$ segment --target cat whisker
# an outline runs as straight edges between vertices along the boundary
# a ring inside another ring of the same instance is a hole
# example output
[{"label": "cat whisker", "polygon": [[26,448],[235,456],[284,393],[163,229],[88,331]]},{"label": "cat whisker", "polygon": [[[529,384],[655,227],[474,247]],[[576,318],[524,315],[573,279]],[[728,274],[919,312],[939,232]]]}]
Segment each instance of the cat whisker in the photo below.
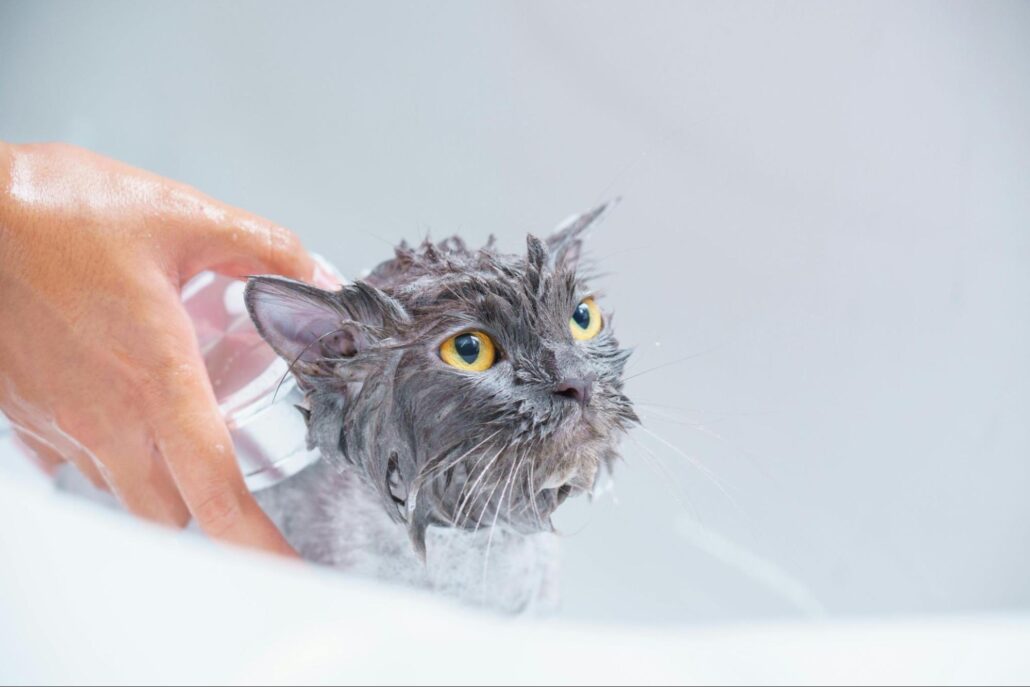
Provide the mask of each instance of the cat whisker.
[{"label": "cat whisker", "polygon": [[739,514],[744,515],[743,511],[736,500],[718,478],[715,473],[694,458],[690,456],[679,448],[656,433],[640,424],[639,429],[670,449],[683,458],[696,469],[707,477],[730,503]]},{"label": "cat whisker", "polygon": [[[512,462],[512,467],[508,473],[508,477],[501,483],[502,487],[495,510],[491,528],[490,536],[492,537],[493,529],[498,521],[501,508],[503,505],[506,491],[508,490],[512,483],[516,468],[520,461],[517,454],[515,458]],[[489,512],[489,507],[494,495],[492,491],[484,506],[483,510],[477,523],[474,532],[479,530],[484,515]],[[494,490],[496,492],[496,485]]]},{"label": "cat whisker", "polygon": [[535,466],[536,460],[530,459],[529,476],[530,485],[529,486],[530,498],[529,500],[533,510],[536,523],[539,526],[543,526],[542,517],[538,507],[537,496],[538,496],[535,477]]},{"label": "cat whisker", "polygon": [[[476,494],[477,487],[504,450],[503,445],[480,473],[479,477],[475,480],[465,496],[463,502],[460,498],[452,523],[454,526],[458,526],[458,519],[461,515],[462,511],[467,505],[470,509],[478,498]],[[470,517],[471,509],[461,522],[462,525]],[[475,468],[474,467],[472,472],[470,472],[469,478],[470,480]],[[473,500],[469,504],[469,498]]]},{"label": "cat whisker", "polygon": [[623,383],[643,375],[675,365],[709,354],[715,349],[708,349],[708,350],[678,358],[673,360],[636,373],[623,378]]},{"label": "cat whisker", "polygon": [[632,357],[629,361],[626,368],[626,372],[633,372],[636,367],[650,362],[652,352],[657,355],[662,353],[660,349],[665,340],[667,333],[663,331],[661,334],[655,337],[644,337],[651,344],[635,343],[628,348],[632,353]]},{"label": "cat whisker", "polygon": [[[765,466],[768,461],[753,451],[742,448],[724,435],[711,429],[710,424],[725,418],[721,417],[714,420],[710,420],[704,424],[683,419],[679,419],[670,414],[663,417],[661,413],[653,408],[668,408],[677,409],[670,406],[655,406],[651,404],[637,402],[636,405],[651,408],[646,411],[647,414],[653,414],[656,419],[688,427],[698,432],[721,442],[733,451],[746,459],[749,464],[768,479],[773,479],[772,475]],[[725,416],[738,415],[742,416],[767,414],[762,412],[748,413],[713,412],[714,415]]]},{"label": "cat whisker", "polygon": [[[501,496],[503,497],[505,481],[502,479],[496,481],[485,501],[483,502],[481,511],[477,520],[473,532],[478,532],[485,516],[489,513],[490,506],[497,491],[498,487],[501,487]],[[495,517],[494,521],[496,522],[496,514],[499,514],[500,504],[495,509]],[[471,519],[472,508],[470,508],[467,514],[468,519]],[[472,499],[474,504],[477,499]]]},{"label": "cat whisker", "polygon": [[[513,461],[511,470],[500,495],[488,536],[486,549],[484,555],[484,562],[482,584],[483,597],[485,601],[489,560],[493,537],[495,532],[498,519],[505,497],[505,490],[513,485],[513,478],[520,463],[529,454],[529,448],[528,446],[523,454],[522,459]],[[510,502],[511,498],[509,493],[509,518],[510,516]],[[479,528],[479,523],[477,522],[476,532]]]},{"label": "cat whisker", "polygon": [[[638,414],[641,413],[639,409],[643,409],[646,414],[661,420],[687,426],[695,426],[700,424],[695,421],[690,419],[684,415],[680,416],[660,410],[664,407],[637,401],[634,404],[638,410]],[[683,411],[687,413],[692,411]]]},{"label": "cat whisker", "polygon": [[[691,502],[689,490],[649,448],[638,441],[632,435],[628,435],[631,441],[639,448],[644,451],[645,462],[655,471],[665,487],[670,491],[674,498],[685,511],[689,512],[695,520],[701,521],[700,515]],[[650,461],[646,460],[649,456]]]},{"label": "cat whisker", "polygon": [[[485,444],[500,433],[501,429],[499,429],[494,432],[455,459],[447,463],[442,460],[442,455],[438,465],[427,464],[424,477],[420,477],[415,484],[421,484],[454,467],[474,451]],[[479,460],[481,461],[483,457],[481,456]]]},{"label": "cat whisker", "polygon": [[[516,466],[514,475],[517,477],[520,471],[522,466],[528,458],[530,452],[528,446],[527,449]],[[515,488],[513,482],[511,493],[509,497],[508,504],[507,515],[509,522],[512,520],[511,513],[512,500],[513,500]]]},{"label": "cat whisker", "polygon": [[337,329],[323,334],[306,345],[302,350],[289,364],[286,371],[280,379],[273,393],[271,402],[274,403],[277,397],[278,392],[288,376],[293,372],[294,367],[313,345],[320,343],[324,338],[344,332],[342,327]]},{"label": "cat whisker", "polygon": [[[438,475],[443,473],[459,464],[462,460],[474,451],[488,442],[498,434],[502,430],[498,429],[457,458],[448,463],[444,463],[441,458],[440,464],[435,466],[427,465],[427,469],[414,480],[409,501],[408,507],[413,510],[415,501],[419,493],[425,484],[436,478]],[[487,454],[486,451],[477,461],[473,469],[474,470]]]},{"label": "cat whisker", "polygon": [[654,409],[649,409],[643,412],[644,419],[652,419],[689,428],[707,436],[723,442],[728,442],[727,438],[721,434],[711,429],[708,425],[713,423],[717,423],[723,418],[714,418],[704,423],[697,421],[692,421],[678,418],[672,415],[665,415]]},{"label": "cat whisker", "polygon": [[662,412],[670,419],[689,421],[688,414],[694,414],[705,417],[715,417],[721,419],[732,417],[745,417],[768,416],[774,411],[742,411],[716,410],[697,408],[684,408],[667,404],[658,404],[635,400],[633,405],[650,409],[650,412]]}]

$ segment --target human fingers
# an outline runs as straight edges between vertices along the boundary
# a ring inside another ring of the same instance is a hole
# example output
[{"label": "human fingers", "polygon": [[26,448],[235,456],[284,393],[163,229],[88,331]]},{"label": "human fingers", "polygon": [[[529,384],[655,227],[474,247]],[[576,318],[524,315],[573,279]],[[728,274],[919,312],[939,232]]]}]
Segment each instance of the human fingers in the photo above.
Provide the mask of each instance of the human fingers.
[{"label": "human fingers", "polygon": [[52,476],[60,466],[66,462],[62,456],[48,444],[35,437],[27,431],[20,429],[15,429],[15,435],[18,442],[29,456],[43,471]]},{"label": "human fingers", "polygon": [[296,555],[272,522],[264,513],[247,490],[235,458],[230,436],[218,409],[202,363],[194,345],[182,345],[157,374],[161,391],[146,402],[155,443],[165,460],[185,503],[200,526],[208,535],[222,540],[289,556]]},{"label": "human fingers", "polygon": [[194,194],[194,204],[179,204],[192,209],[176,217],[180,254],[179,269],[184,281],[198,272],[208,269],[213,269],[228,276],[241,277],[253,274],[279,274],[310,283],[317,274],[316,263],[293,232],[273,222],[244,210],[221,203],[188,188],[180,193]]},{"label": "human fingers", "polygon": [[155,443],[145,432],[145,423],[136,410],[116,401],[110,401],[105,407],[109,417],[116,417],[116,421],[104,422],[104,426],[113,427],[114,431],[103,432],[96,446],[90,449],[95,461],[103,466],[106,479],[118,499],[129,512],[155,522],[184,528],[190,520],[190,513],[179,493],[179,489]]},{"label": "human fingers", "polygon": [[16,428],[16,436],[29,450],[40,466],[49,473],[53,474],[49,468],[55,469],[63,462],[71,462],[90,482],[96,488],[109,491],[109,485],[93,454],[68,435],[60,434],[58,438],[49,438],[27,426],[21,425]]}]

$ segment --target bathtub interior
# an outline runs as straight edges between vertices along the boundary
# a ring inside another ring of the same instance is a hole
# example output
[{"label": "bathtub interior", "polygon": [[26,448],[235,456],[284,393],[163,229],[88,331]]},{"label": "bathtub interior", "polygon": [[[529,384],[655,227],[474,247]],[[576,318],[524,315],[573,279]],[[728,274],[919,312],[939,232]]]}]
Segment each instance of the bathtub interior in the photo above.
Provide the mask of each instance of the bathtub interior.
[{"label": "bathtub interior", "polygon": [[754,621],[723,624],[510,619],[449,603],[432,596],[214,544],[193,533],[176,533],[127,518],[112,509],[60,493],[33,471],[16,468],[8,440],[0,441],[5,468],[0,474],[0,658],[0,678],[6,683],[92,682],[103,683],[427,683],[474,684],[751,683],[1010,684],[1030,678],[1030,617],[1022,612],[879,617],[856,620]]}]

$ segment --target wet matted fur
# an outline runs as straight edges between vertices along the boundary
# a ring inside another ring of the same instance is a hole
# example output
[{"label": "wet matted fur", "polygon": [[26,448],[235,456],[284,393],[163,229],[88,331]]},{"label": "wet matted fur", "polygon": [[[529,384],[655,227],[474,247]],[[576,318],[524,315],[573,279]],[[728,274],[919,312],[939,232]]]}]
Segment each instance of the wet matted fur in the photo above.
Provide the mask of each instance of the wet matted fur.
[{"label": "wet matted fur", "polygon": [[[413,247],[403,244],[364,279],[331,292],[279,277],[251,277],[246,290],[246,305],[262,336],[290,365],[305,395],[309,443],[320,450],[323,460],[258,498],[304,557],[382,577],[430,586],[454,595],[513,609],[552,600],[554,544],[549,517],[567,496],[591,490],[616,457],[619,438],[637,419],[621,382],[628,352],[618,346],[607,313],[600,333],[588,341],[573,338],[569,319],[581,300],[594,295],[581,257],[583,234],[608,208],[604,206],[571,219],[544,241],[529,235],[526,256],[498,253],[492,239],[483,249],[469,249],[459,237]],[[484,331],[497,347],[497,363],[483,372],[462,371],[440,360],[440,344],[458,333]],[[557,393],[570,378],[589,387],[585,399]]]}]

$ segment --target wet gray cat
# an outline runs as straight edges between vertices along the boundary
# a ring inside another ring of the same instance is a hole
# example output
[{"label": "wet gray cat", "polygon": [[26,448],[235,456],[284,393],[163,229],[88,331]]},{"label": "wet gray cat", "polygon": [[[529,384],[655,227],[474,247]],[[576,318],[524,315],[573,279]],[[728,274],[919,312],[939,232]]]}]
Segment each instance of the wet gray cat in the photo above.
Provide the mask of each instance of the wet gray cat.
[{"label": "wet gray cat", "polygon": [[453,596],[509,610],[549,607],[556,601],[556,543],[549,516],[570,495],[590,490],[615,459],[619,437],[637,418],[621,387],[628,352],[619,348],[610,325],[595,304],[580,265],[582,233],[604,213],[604,206],[570,220],[545,241],[528,236],[526,257],[497,253],[492,243],[472,251],[457,237],[412,248],[402,243],[393,259],[381,264],[364,279],[331,292],[279,277],[253,277],[246,286],[246,305],[263,338],[288,362],[305,394],[309,444],[319,449],[323,459],[293,478],[256,496],[303,557],[381,578],[433,588]]}]

